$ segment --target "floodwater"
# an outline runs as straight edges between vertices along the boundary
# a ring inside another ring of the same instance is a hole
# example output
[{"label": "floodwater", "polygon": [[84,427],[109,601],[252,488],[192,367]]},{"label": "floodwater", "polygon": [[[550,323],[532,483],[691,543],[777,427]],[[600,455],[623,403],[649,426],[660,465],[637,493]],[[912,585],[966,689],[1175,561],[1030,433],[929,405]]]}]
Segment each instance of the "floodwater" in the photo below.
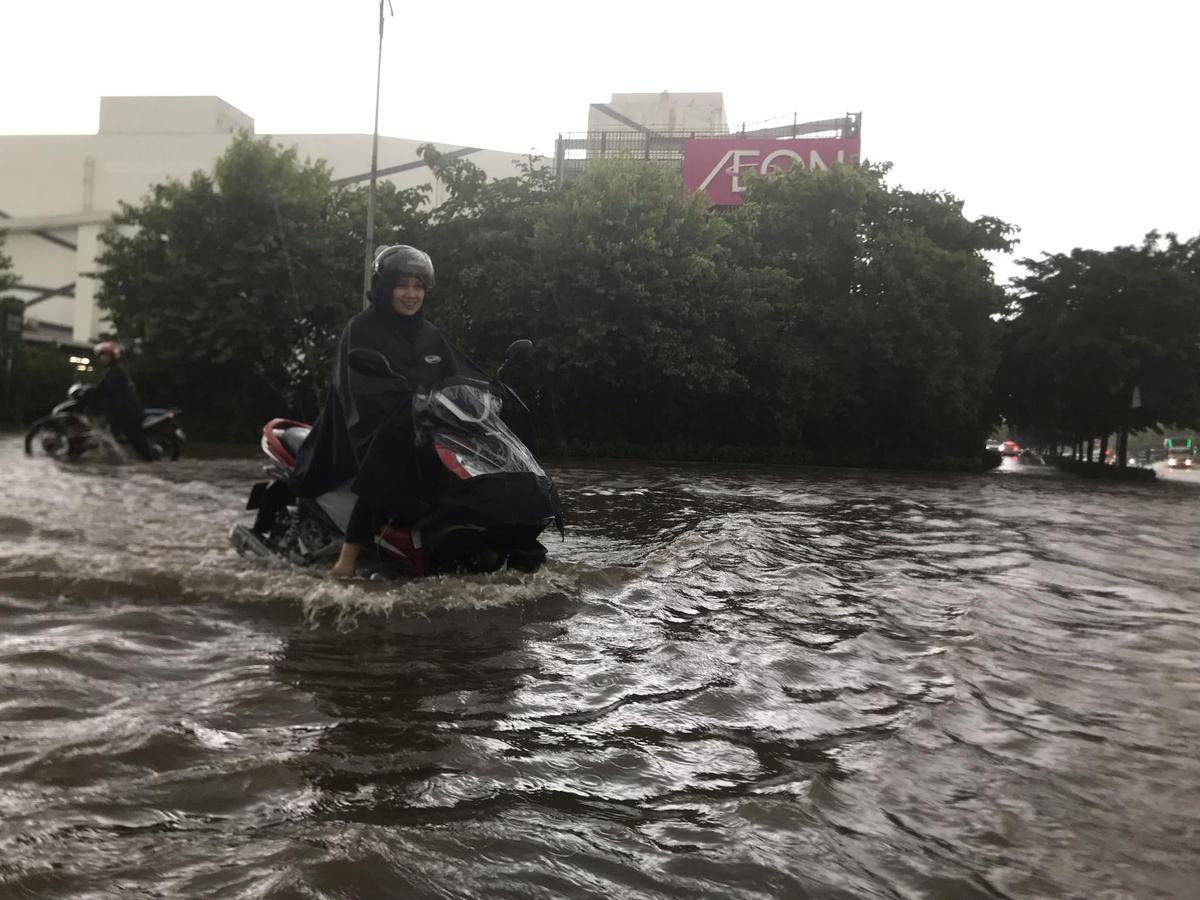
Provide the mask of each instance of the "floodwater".
[{"label": "floodwater", "polygon": [[975,476],[604,464],[557,467],[570,529],[540,574],[347,584],[238,559],[226,541],[259,465],[253,460],[200,460],[121,466],[26,459],[12,436],[0,440],[0,897],[1188,897],[1200,878],[1200,472],[1149,485],[1099,485],[1042,470],[1003,470]]}]

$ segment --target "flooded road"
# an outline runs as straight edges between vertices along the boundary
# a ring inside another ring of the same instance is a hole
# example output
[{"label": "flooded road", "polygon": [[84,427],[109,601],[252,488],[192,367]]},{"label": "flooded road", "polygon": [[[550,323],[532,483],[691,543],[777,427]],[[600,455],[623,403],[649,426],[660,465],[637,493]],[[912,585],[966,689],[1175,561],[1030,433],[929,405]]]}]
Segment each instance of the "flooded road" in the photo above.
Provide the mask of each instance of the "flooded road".
[{"label": "flooded road", "polygon": [[226,540],[259,467],[255,460],[195,460],[123,467],[26,459],[10,435],[0,438],[0,897],[1189,897],[1200,874],[1200,474],[1151,485],[1100,485],[1038,469],[965,476],[822,470],[713,469],[622,464],[557,467],[570,530],[540,574],[344,584],[238,559]]}]

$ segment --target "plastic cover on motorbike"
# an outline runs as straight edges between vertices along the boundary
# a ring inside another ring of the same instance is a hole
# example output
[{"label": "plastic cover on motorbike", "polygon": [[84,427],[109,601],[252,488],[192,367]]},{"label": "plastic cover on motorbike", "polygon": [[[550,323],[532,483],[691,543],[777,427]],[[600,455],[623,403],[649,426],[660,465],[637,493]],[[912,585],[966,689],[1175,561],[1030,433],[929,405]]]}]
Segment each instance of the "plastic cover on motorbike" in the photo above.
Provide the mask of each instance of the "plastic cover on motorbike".
[{"label": "plastic cover on motorbike", "polygon": [[414,422],[419,442],[431,437],[435,446],[452,453],[456,464],[469,476],[514,472],[525,472],[544,477],[545,473],[532,453],[501,417],[505,403],[489,384],[471,379],[457,379],[440,384],[427,394],[418,394],[413,401]]},{"label": "plastic cover on motorbike", "polygon": [[428,533],[465,524],[483,530],[518,527],[536,534],[547,521],[561,522],[561,507],[555,487],[522,438],[515,432],[528,422],[528,411],[516,396],[501,384],[466,378],[449,379],[413,398],[413,423],[418,442],[431,445],[443,464],[461,479],[443,490],[419,526]]},{"label": "plastic cover on motorbike", "polygon": [[[426,512],[436,486],[432,483],[422,454],[418,451],[411,406],[412,399],[446,383],[446,379],[472,380],[488,387],[487,374],[444,339],[436,329],[419,315],[404,318],[382,303],[355,316],[339,339],[328,398],[322,413],[298,454],[290,481],[293,490],[301,497],[317,497],[349,482],[354,495],[368,500],[377,517],[410,524]],[[534,454],[532,418],[518,398],[501,384],[492,391],[503,397],[502,418]],[[358,348],[380,351],[407,383],[360,374],[349,367],[349,351]],[[473,407],[461,408],[470,417]]]}]

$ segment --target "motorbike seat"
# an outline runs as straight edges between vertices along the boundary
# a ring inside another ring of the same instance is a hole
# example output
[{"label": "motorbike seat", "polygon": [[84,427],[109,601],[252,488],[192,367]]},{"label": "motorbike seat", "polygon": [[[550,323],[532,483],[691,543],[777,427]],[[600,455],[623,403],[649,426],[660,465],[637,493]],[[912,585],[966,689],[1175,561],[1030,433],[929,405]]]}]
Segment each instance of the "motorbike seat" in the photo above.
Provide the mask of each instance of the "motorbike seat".
[{"label": "motorbike seat", "polygon": [[277,431],[280,441],[290,454],[295,458],[301,446],[311,431],[311,427],[297,427],[293,426]]}]

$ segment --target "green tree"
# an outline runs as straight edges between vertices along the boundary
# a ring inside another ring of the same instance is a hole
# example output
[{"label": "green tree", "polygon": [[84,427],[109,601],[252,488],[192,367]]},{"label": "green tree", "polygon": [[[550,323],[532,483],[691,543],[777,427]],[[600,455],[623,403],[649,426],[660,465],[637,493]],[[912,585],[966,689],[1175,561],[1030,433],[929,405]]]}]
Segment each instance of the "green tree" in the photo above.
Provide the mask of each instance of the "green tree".
[{"label": "green tree", "polygon": [[569,188],[556,194],[535,227],[531,245],[541,275],[531,305],[543,331],[547,392],[553,399],[562,433],[577,438],[601,440],[615,436],[638,443],[708,439],[714,434],[710,401],[746,384],[734,367],[733,345],[720,327],[730,301],[727,272],[720,263],[730,226],[700,197],[687,197],[679,174],[632,160],[598,160]]},{"label": "green tree", "polygon": [[[1119,464],[1125,463],[1125,435],[1163,422],[1191,428],[1200,422],[1200,238],[1181,243],[1174,234],[1163,237],[1152,231],[1139,246],[1121,246],[1108,251],[1080,250],[1021,261],[1029,274],[1019,279],[1006,328],[1001,397],[1006,416],[1023,431],[1046,443],[1086,441],[1090,448],[1094,436],[1120,435]],[[1142,404],[1135,408],[1132,403],[1135,389]]]},{"label": "green tree", "polygon": [[[139,349],[135,362],[140,386],[147,399],[180,404],[209,435],[227,437],[251,435],[266,415],[287,413],[308,419],[316,415],[324,393],[334,343],[347,318],[361,307],[364,205],[363,190],[333,187],[326,163],[298,160],[297,153],[240,133],[210,173],[195,172],[188,183],[173,181],[157,185],[139,205],[125,204],[102,240],[99,300],[121,338]],[[398,191],[385,185],[380,191],[379,234],[385,238],[398,231],[420,231],[424,226],[422,191]]]},{"label": "green tree", "polygon": [[418,151],[435,176],[445,186],[446,199],[431,214],[431,224],[424,247],[434,257],[438,286],[427,301],[427,313],[460,347],[485,365],[498,365],[507,344],[517,337],[539,337],[538,322],[532,310],[540,276],[531,244],[535,226],[553,198],[556,185],[553,174],[534,157],[522,162],[516,176],[493,180],[469,159],[440,153],[431,145],[423,145]]},{"label": "green tree", "polygon": [[[425,146],[419,151],[445,189],[446,201],[430,214],[422,210],[428,190],[400,191],[381,185],[376,243],[409,242],[430,250],[439,279],[427,302],[428,314],[459,347],[490,368],[514,337],[533,337],[540,353],[533,365],[512,374],[560,443],[654,447],[737,445],[846,463],[976,454],[987,429],[1001,294],[983,252],[1008,247],[1011,228],[995,218],[966,219],[961,202],[948,194],[908,192],[885,184],[883,168],[794,169],[771,179],[750,179],[746,204],[736,211],[713,209],[702,196],[687,196],[679,175],[653,163],[594,160],[582,177],[564,189],[533,159],[514,178],[491,179],[469,160]],[[139,206],[126,206],[104,240],[101,300],[122,338],[141,345],[139,381],[154,399],[179,403],[225,435],[252,434],[267,414],[313,415],[322,400],[335,335],[359,307],[365,190],[333,187],[326,168],[243,134],[210,173],[158,186]]]},{"label": "green tree", "polygon": [[966,219],[961,201],[946,193],[908,191],[885,184],[886,167],[841,167],[813,172],[796,165],[781,175],[749,179],[745,204],[732,216],[736,232],[735,266],[752,274],[737,303],[760,321],[742,329],[739,351],[741,369],[754,366],[760,419],[769,416],[766,410],[786,409],[777,437],[787,443],[800,440],[819,455],[865,461],[895,456],[975,455],[988,428],[987,398],[995,363],[995,315],[1002,308],[1003,294],[995,284],[984,251],[1008,249],[1013,228],[993,218]]},{"label": "green tree", "polygon": [[572,443],[606,441],[644,444],[698,435],[697,400],[736,379],[727,342],[716,334],[717,311],[725,299],[713,258],[727,229],[702,200],[687,198],[678,175],[632,161],[596,163],[569,189],[558,189],[552,173],[531,158],[514,177],[492,180],[468,159],[452,157],[426,145],[420,152],[446,190],[447,200],[433,213],[428,247],[438,266],[438,286],[428,302],[428,313],[463,349],[486,365],[495,365],[512,338],[533,337],[540,356],[535,364],[512,373],[519,386],[546,414],[555,437]]}]

